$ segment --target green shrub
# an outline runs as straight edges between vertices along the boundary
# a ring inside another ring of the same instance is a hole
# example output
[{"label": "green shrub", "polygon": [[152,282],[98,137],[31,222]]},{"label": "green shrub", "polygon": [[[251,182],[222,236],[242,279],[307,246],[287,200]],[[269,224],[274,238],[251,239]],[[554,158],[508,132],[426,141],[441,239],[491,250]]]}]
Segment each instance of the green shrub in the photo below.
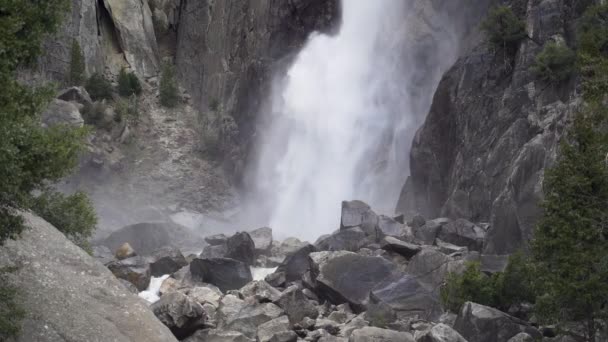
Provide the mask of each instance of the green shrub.
[{"label": "green shrub", "polygon": [[524,302],[534,302],[533,272],[532,267],[521,253],[516,253],[509,258],[509,262],[504,272],[493,274],[489,276],[480,271],[480,263],[474,262],[467,264],[465,271],[461,274],[449,273],[440,291],[441,300],[445,308],[453,312],[458,312],[465,302],[469,301],[507,311],[511,305]]},{"label": "green shrub", "polygon": [[97,223],[97,217],[92,204],[86,194],[79,192],[71,195],[67,195],[54,191],[44,191],[40,196],[34,198],[31,208],[34,212],[51,224],[73,241],[77,243],[86,242],[89,237],[93,234]]},{"label": "green shrub", "polygon": [[578,33],[579,42],[578,57],[579,67],[582,78],[582,84],[584,97],[589,101],[601,100],[608,92],[608,4],[588,7],[580,21]]},{"label": "green shrub", "polygon": [[167,63],[163,66],[160,82],[160,104],[166,107],[172,108],[176,106],[179,98],[177,82],[175,76],[175,72],[174,68],[171,64]]},{"label": "green shrub", "polygon": [[121,98],[115,102],[115,110],[116,114],[115,119],[116,122],[120,122],[125,119],[129,119],[135,121],[135,122],[139,120],[139,107],[137,98],[134,94],[130,98],[126,99]]},{"label": "green shrub", "polygon": [[84,120],[86,124],[97,126],[99,127],[103,125],[105,117],[105,111],[107,110],[107,106],[104,101],[98,101],[91,104],[86,104],[82,111],[82,115]]},{"label": "green shrub", "polygon": [[142,91],[141,85],[137,76],[132,72],[127,73],[123,67],[120,72],[118,80],[118,91],[119,95],[124,97],[128,97],[134,94],[136,95],[140,95]]},{"label": "green shrub", "polygon": [[69,84],[72,86],[80,86],[83,84],[85,76],[85,62],[83,54],[80,46],[77,40],[74,39],[72,44],[71,51],[71,56],[69,70]]},{"label": "green shrub", "polygon": [[112,98],[112,86],[108,80],[99,73],[94,73],[87,81],[85,87],[91,98],[95,101]]},{"label": "green shrub", "polygon": [[212,98],[209,103],[209,106],[210,110],[214,111],[218,111],[219,107],[219,100],[216,98]]},{"label": "green shrub", "polygon": [[544,48],[537,56],[532,68],[540,79],[547,82],[556,83],[568,80],[572,75],[575,70],[576,55],[574,51],[564,44],[558,44],[555,42],[550,42],[544,45]]},{"label": "green shrub", "polygon": [[[66,0],[54,0],[40,1],[25,0],[21,1],[3,1],[1,6],[0,37],[0,114],[0,245],[8,238],[16,238],[25,227],[16,209],[28,209],[32,193],[43,189],[47,184],[56,182],[66,176],[77,163],[79,154],[83,150],[86,130],[59,125],[45,129],[40,124],[40,114],[56,93],[49,87],[29,87],[15,80],[15,73],[18,68],[36,61],[41,49],[41,43],[48,35],[56,32],[62,18],[68,11],[70,2]],[[3,325],[0,334],[5,333]]]},{"label": "green shrub", "polygon": [[502,49],[513,50],[521,40],[527,37],[527,34],[525,22],[518,18],[511,8],[507,6],[497,6],[490,10],[487,18],[482,23],[482,29],[485,33],[489,43],[494,47],[498,49]]},{"label": "green shrub", "polygon": [[5,341],[12,337],[15,337],[18,333],[20,329],[20,322],[26,314],[17,302],[18,289],[8,284],[7,280],[5,279],[8,273],[15,270],[3,268],[5,269],[0,269],[0,341]]}]

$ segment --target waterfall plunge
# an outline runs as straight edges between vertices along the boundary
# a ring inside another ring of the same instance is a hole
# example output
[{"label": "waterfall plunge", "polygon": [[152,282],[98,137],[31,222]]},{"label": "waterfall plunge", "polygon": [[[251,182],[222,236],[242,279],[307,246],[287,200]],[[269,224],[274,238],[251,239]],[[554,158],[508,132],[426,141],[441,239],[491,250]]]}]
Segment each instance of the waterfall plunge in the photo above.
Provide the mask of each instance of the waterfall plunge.
[{"label": "waterfall plunge", "polygon": [[343,200],[359,199],[367,202],[377,210],[392,213],[407,172],[407,146],[412,137],[398,134],[410,126],[409,100],[404,83],[399,58],[397,30],[402,12],[402,0],[344,0],[342,7],[342,22],[338,35],[332,36],[314,33],[300,52],[284,78],[276,82],[271,100],[270,127],[264,128],[255,180],[259,190],[255,200],[259,208],[264,201],[270,214],[265,223],[273,227],[279,236],[296,236],[314,241],[319,235],[330,233],[339,227],[340,205]]}]

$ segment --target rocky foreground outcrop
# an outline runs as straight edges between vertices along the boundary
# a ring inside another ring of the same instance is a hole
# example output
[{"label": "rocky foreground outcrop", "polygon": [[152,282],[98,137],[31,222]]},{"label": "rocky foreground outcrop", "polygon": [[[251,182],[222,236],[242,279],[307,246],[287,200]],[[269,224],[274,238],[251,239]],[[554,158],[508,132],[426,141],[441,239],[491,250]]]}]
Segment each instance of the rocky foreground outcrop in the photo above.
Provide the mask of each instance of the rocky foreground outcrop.
[{"label": "rocky foreground outcrop", "polygon": [[[158,296],[150,299],[153,312],[181,340],[192,342],[225,341],[268,341],[383,342],[404,341],[427,342],[474,342],[491,341],[512,342],[522,338],[542,339],[541,331],[527,322],[495,309],[474,303],[466,303],[458,313],[444,312],[438,293],[449,272],[463,272],[466,261],[483,261],[485,256],[478,253],[485,242],[486,228],[463,219],[453,220],[444,218],[427,221],[420,216],[408,224],[397,218],[377,215],[370,206],[360,201],[342,203],[342,216],[340,228],[330,235],[321,238],[314,245],[289,239],[282,242],[274,240],[270,227],[229,236],[221,234],[205,237],[206,245],[200,255],[184,258],[178,250],[165,247],[145,258],[132,255],[138,253],[123,245],[117,250],[116,258],[123,257],[126,250],[128,258],[107,263],[116,276],[141,288],[140,277],[129,276],[159,263],[167,267]],[[278,267],[264,278],[254,278],[250,266],[272,267],[278,262]],[[96,251],[101,261],[109,257]],[[123,263],[125,267],[118,269],[115,265]]]},{"label": "rocky foreground outcrop", "polygon": [[26,312],[26,317],[22,323],[21,333],[16,340],[21,342],[110,341],[128,342],[132,341],[151,342],[177,341],[166,326],[158,320],[142,299],[131,293],[127,289],[107,268],[74,244],[47,222],[29,213],[23,213],[28,228],[23,232],[18,240],[8,240],[0,249],[0,268],[9,267],[16,267],[17,271],[9,274],[9,282],[19,289],[19,301]]}]

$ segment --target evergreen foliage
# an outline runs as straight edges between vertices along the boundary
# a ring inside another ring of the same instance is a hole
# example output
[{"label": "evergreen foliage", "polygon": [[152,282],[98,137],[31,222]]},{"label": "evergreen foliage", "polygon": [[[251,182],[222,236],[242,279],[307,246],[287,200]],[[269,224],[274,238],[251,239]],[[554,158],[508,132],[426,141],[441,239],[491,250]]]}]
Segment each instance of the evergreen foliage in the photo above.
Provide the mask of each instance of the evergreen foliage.
[{"label": "evergreen foliage", "polygon": [[481,26],[490,44],[497,49],[513,50],[521,40],[527,37],[526,25],[522,20],[518,18],[511,8],[504,6],[497,6],[490,10],[487,18],[483,21]]},{"label": "evergreen foliage", "polygon": [[87,81],[85,87],[91,98],[95,101],[106,99],[112,99],[112,86],[108,80],[99,73],[94,73]]},{"label": "evergreen foliage", "polygon": [[534,302],[532,266],[521,253],[516,253],[509,258],[509,262],[504,272],[493,274],[489,276],[481,272],[479,262],[472,262],[467,265],[463,273],[449,273],[440,291],[441,300],[445,308],[453,312],[458,312],[465,302],[470,301],[505,311],[513,304],[524,302]]},{"label": "evergreen foliage", "polygon": [[140,95],[142,91],[141,85],[137,76],[132,72],[127,73],[123,67],[120,72],[118,80],[118,91],[119,95],[125,97],[129,97],[134,94],[136,95]]},{"label": "evergreen foliage", "polygon": [[63,233],[74,242],[82,243],[88,239],[93,233],[97,223],[97,217],[92,204],[86,194],[79,192],[68,196],[61,193],[50,191],[46,191],[32,201],[32,210]]},{"label": "evergreen foliage", "polygon": [[19,290],[9,285],[6,278],[8,274],[14,270],[5,268],[0,270],[0,341],[5,341],[12,337],[16,336],[19,331],[20,323],[21,319],[24,317],[25,313],[18,303],[16,299]]},{"label": "evergreen foliage", "polygon": [[608,303],[608,248],[606,227],[608,223],[608,136],[606,132],[606,120],[608,113],[605,107],[593,105],[587,110],[576,115],[567,137],[560,145],[560,155],[554,167],[545,172],[545,198],[543,204],[544,216],[537,227],[532,245],[537,271],[539,294],[536,311],[538,316],[548,322],[558,322],[585,321],[587,329],[587,339],[593,341],[597,328],[595,319],[606,319],[606,307]]},{"label": "evergreen foliage", "polygon": [[585,99],[589,101],[596,101],[601,100],[608,92],[608,4],[591,6],[587,9],[580,21],[578,34],[579,40],[578,56],[579,60],[579,66],[582,78],[583,91]]},{"label": "evergreen foliage", "polygon": [[71,56],[69,74],[69,84],[72,86],[80,86],[83,84],[85,76],[85,62],[83,54],[80,45],[77,40],[74,39],[71,49]]},{"label": "evergreen foliage", "polygon": [[174,67],[171,64],[167,63],[163,66],[160,82],[160,104],[166,107],[172,108],[176,106],[179,98],[177,80],[176,80]]},{"label": "evergreen foliage", "polygon": [[576,53],[564,44],[558,44],[555,42],[550,42],[544,45],[544,48],[537,56],[532,68],[539,78],[544,81],[552,83],[557,83],[568,80],[572,75],[575,70]]},{"label": "evergreen foliage", "polygon": [[[46,129],[41,126],[39,114],[54,96],[54,90],[50,87],[28,87],[16,81],[15,72],[18,67],[32,64],[40,53],[41,43],[47,34],[55,32],[64,14],[68,12],[70,2],[66,0],[0,0],[0,90],[0,170],[0,245],[8,238],[15,238],[24,229],[23,220],[15,210],[31,209],[34,200],[31,194],[48,189],[49,185],[67,175],[77,161],[78,153],[82,149],[86,130],[59,125]],[[12,288],[5,279],[5,270],[0,270],[0,340],[9,339],[17,334],[19,329],[19,322],[23,315],[16,299],[16,289]]]}]

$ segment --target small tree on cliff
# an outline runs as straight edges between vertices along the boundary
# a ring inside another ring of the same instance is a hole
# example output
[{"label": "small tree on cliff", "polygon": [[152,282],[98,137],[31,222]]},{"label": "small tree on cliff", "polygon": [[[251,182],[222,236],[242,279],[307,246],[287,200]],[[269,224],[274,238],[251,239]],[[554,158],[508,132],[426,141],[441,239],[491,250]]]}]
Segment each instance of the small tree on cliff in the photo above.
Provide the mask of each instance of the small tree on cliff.
[{"label": "small tree on cliff", "polygon": [[598,329],[597,320],[606,318],[608,299],[608,203],[608,167],[607,163],[608,143],[608,135],[606,129],[607,110],[599,105],[591,109],[577,115],[566,139],[561,143],[560,150],[561,154],[554,167],[545,172],[545,185],[544,216],[538,225],[532,245],[533,257],[538,271],[536,275],[539,293],[536,309],[539,317],[548,322],[565,322],[580,321],[585,322],[586,332],[584,338],[588,341],[595,341],[595,333]]},{"label": "small tree on cliff", "polygon": [[175,70],[173,66],[166,62],[162,69],[161,77],[160,82],[160,101],[161,105],[171,108],[176,106],[178,102],[178,90],[177,81],[175,77]]},{"label": "small tree on cliff", "polygon": [[520,41],[527,37],[526,25],[524,21],[517,17],[517,16],[510,7],[502,5],[504,6],[498,6],[491,9],[487,17],[482,23],[482,28],[490,44],[497,49],[503,49],[510,52],[514,50]]},{"label": "small tree on cliff", "polygon": [[74,39],[72,44],[71,51],[71,55],[69,75],[69,81],[70,85],[75,86],[80,86],[83,84],[85,77],[85,62],[83,54],[80,45],[77,40]]}]

